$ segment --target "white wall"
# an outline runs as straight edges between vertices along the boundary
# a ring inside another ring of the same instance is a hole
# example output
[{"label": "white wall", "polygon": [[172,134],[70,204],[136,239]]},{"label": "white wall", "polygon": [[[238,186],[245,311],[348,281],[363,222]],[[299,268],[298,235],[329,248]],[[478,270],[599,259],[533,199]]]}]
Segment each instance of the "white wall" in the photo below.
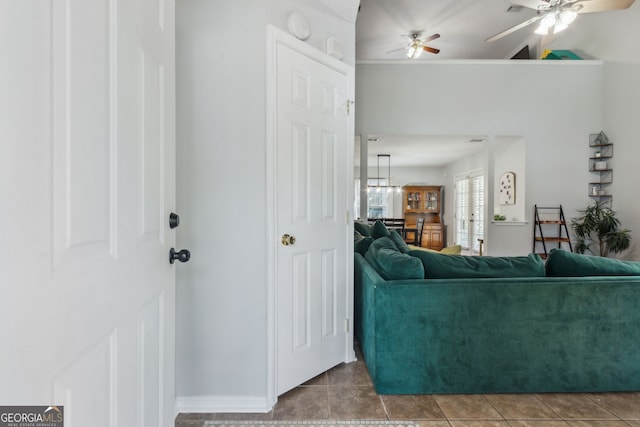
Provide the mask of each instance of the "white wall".
[{"label": "white wall", "polygon": [[614,170],[614,181],[609,187],[613,196],[613,207],[625,227],[632,230],[632,246],[622,257],[626,259],[640,260],[640,200],[637,196],[638,168],[638,160],[640,156],[640,122],[638,118],[640,111],[640,27],[640,4],[636,1],[628,10],[580,15],[570,28],[560,34],[556,41],[546,47],[554,49],[573,49],[585,56],[604,60],[603,109],[603,129],[614,144],[614,157],[610,162]]},{"label": "white wall", "polygon": [[[441,61],[429,63],[358,64],[356,68],[356,134],[435,135],[487,135],[491,137],[503,135],[519,135],[526,139],[525,206],[526,219],[530,219],[534,204],[562,205],[570,216],[588,203],[587,184],[588,134],[601,130],[603,114],[603,64],[597,61]],[[531,252],[532,226],[501,227],[488,224],[485,248],[490,255],[525,254]]]},{"label": "white wall", "polygon": [[[507,221],[524,221],[526,216],[525,209],[525,205],[526,195],[525,191],[526,165],[526,150],[524,138],[495,137],[495,141],[492,145],[491,157],[493,161],[493,187],[489,190],[493,192],[494,198],[493,206],[488,212],[489,219],[492,219],[494,214],[500,214],[505,216]],[[500,204],[499,190],[500,186],[499,179],[506,172],[513,172],[515,175],[515,200],[514,204],[508,205],[504,205]]]},{"label": "white wall", "polygon": [[200,406],[200,410],[236,410],[245,411],[265,409],[267,392],[267,327],[266,202],[265,189],[266,167],[265,53],[266,25],[271,24],[286,30],[287,15],[294,10],[302,12],[310,22],[312,34],[308,41],[312,46],[321,47],[325,37],[333,34],[345,42],[345,62],[353,64],[355,56],[355,24],[337,16],[327,5],[332,1],[294,0],[178,0],[176,6],[178,205],[182,221],[178,234],[178,245],[192,250],[191,262],[178,267],[177,288],[177,391],[179,408]]},{"label": "white wall", "polygon": [[[264,43],[265,5],[261,0],[235,2],[191,0],[177,2],[177,50],[178,206],[182,221],[178,234],[178,245],[192,250],[191,262],[179,267],[177,282],[177,395],[262,395],[265,389],[265,298],[264,225],[261,220],[265,210],[264,183],[265,92],[264,87]],[[249,259],[230,255],[240,249],[244,252],[257,254]],[[256,54],[237,47],[250,40]]]},{"label": "white wall", "polygon": [[[442,185],[443,183],[444,172],[443,168],[437,167],[392,167],[391,174],[391,181],[393,185],[398,185],[402,186],[407,185]],[[375,177],[378,169],[369,167],[369,177]]]}]

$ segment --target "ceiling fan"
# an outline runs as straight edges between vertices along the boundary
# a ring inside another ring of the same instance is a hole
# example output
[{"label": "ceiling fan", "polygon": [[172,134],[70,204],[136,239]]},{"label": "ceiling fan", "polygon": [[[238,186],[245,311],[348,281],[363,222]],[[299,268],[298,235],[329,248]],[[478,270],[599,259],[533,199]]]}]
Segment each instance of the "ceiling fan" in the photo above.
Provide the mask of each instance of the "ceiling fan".
[{"label": "ceiling fan", "polygon": [[403,35],[407,40],[407,46],[402,48],[394,49],[386,53],[390,53],[398,50],[405,49],[408,59],[415,59],[421,56],[422,52],[424,51],[435,54],[438,54],[441,50],[427,46],[425,44],[436,39],[440,37],[440,34],[434,34],[422,40],[422,32],[417,31],[409,35]]},{"label": "ceiling fan", "polygon": [[540,25],[536,31],[537,34],[546,35],[552,28],[554,33],[564,30],[576,17],[580,13],[590,13],[624,9],[628,8],[635,0],[509,0],[514,4],[526,7],[538,11],[536,16],[512,27],[487,39],[486,42],[492,42],[534,23],[540,21]]}]

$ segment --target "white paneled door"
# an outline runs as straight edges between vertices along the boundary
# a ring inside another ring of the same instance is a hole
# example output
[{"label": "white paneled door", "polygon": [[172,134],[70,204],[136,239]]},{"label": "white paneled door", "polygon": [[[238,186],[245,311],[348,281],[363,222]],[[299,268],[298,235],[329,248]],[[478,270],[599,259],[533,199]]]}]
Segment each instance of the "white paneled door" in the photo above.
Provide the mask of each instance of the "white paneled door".
[{"label": "white paneled door", "polygon": [[353,137],[347,137],[349,118],[348,106],[349,80],[345,74],[282,43],[276,46],[277,76],[276,139],[277,247],[277,394],[281,394],[336,365],[346,360],[349,330],[347,323],[349,310],[347,236],[349,228],[348,211],[352,205],[348,201],[351,185],[347,178]]},{"label": "white paneled door", "polygon": [[3,1],[0,6],[3,65],[0,69],[0,90],[3,102],[1,136],[3,222],[11,224],[3,233],[1,314],[0,403],[4,405],[64,405],[65,426],[169,426],[174,424],[174,266],[169,264],[169,251],[175,240],[175,231],[169,228],[169,215],[175,206],[174,7],[172,0],[62,0],[29,2]]}]

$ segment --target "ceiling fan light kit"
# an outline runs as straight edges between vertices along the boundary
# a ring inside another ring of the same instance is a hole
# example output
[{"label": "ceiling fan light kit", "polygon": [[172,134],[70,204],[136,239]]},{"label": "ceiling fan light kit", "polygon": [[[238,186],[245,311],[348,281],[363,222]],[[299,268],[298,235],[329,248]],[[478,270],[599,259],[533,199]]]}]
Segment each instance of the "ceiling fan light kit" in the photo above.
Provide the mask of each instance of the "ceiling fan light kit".
[{"label": "ceiling fan light kit", "polygon": [[[540,35],[544,35],[548,34],[550,28],[554,28],[553,32],[557,33],[566,29],[577,17],[577,12],[573,10],[556,10],[547,13],[540,21],[540,24],[535,33]],[[576,5],[578,10],[583,7],[580,5]]]},{"label": "ceiling fan light kit", "polygon": [[566,29],[576,18],[578,13],[590,13],[624,9],[628,8],[635,0],[510,0],[511,2],[537,11],[537,15],[521,23],[507,29],[487,39],[486,42],[493,42],[512,33],[536,22],[540,21],[535,33],[541,35],[547,35],[553,27],[553,33],[557,33]]},{"label": "ceiling fan light kit", "polygon": [[408,46],[407,51],[407,58],[410,59],[415,59],[420,57],[422,53],[423,49],[420,47],[418,43],[414,41]]}]

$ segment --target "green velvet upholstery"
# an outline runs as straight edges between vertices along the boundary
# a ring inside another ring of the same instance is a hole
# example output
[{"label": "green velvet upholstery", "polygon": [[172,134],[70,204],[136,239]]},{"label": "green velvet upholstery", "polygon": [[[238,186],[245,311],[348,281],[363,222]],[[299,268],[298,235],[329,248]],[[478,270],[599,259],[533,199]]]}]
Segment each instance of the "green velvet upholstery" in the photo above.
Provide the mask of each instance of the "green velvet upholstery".
[{"label": "green velvet upholstery", "polygon": [[425,278],[432,279],[475,278],[524,277],[545,277],[545,270],[544,263],[538,255],[532,254],[527,256],[509,257],[447,255],[435,252],[416,250],[407,253],[418,258],[423,262],[425,273]]},{"label": "green velvet upholstery", "polygon": [[355,221],[354,224],[354,230],[358,232],[363,236],[367,237],[372,235],[372,228],[374,228],[370,224],[357,221]]},{"label": "green velvet upholstery", "polygon": [[409,247],[406,243],[403,238],[397,230],[391,230],[390,233],[389,238],[393,241],[400,252],[405,253],[409,252],[410,248]]},{"label": "green velvet upholstery", "polygon": [[549,254],[545,266],[547,276],[564,277],[605,276],[640,276],[640,262],[618,260],[594,256],[590,256],[574,253],[559,249],[553,249]]},{"label": "green velvet upholstery", "polygon": [[382,277],[387,280],[419,279],[424,277],[424,271],[422,263],[418,259],[402,253],[397,248],[394,242],[388,237],[382,237],[375,240],[369,247],[366,253],[365,258]]},{"label": "green velvet upholstery", "polygon": [[360,254],[355,254],[355,332],[377,392],[383,394],[590,392],[640,391],[640,277],[592,277],[578,278],[556,277],[458,279],[385,281]]},{"label": "green velvet upholstery", "polygon": [[387,228],[382,221],[378,220],[373,224],[372,229],[371,236],[375,239],[377,239],[381,237],[389,237],[390,233],[390,232]]},{"label": "green velvet upholstery", "polygon": [[361,254],[362,255],[364,255],[367,251],[372,242],[374,241],[372,237],[368,236],[363,236],[359,234],[354,239],[354,251]]}]

